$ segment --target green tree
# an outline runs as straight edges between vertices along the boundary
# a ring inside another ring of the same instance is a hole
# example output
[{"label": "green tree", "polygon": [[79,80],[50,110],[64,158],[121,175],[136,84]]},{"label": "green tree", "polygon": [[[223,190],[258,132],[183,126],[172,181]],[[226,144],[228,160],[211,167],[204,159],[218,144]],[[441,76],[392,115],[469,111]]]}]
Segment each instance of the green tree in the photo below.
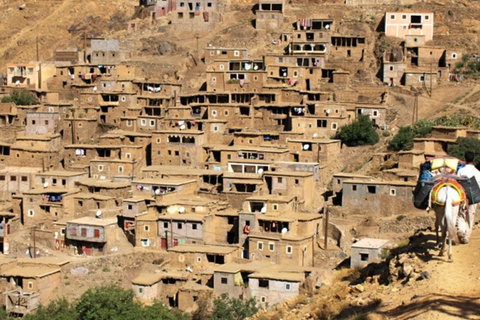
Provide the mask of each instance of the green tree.
[{"label": "green tree", "polygon": [[36,98],[33,94],[26,90],[13,90],[11,94],[7,96],[4,96],[1,100],[2,103],[5,103],[12,102],[17,105],[34,105],[38,103]]},{"label": "green tree", "polygon": [[468,138],[458,137],[455,144],[448,146],[448,154],[457,158],[464,160],[464,155],[466,151],[470,151],[474,153],[475,159],[475,165],[480,165],[480,140],[475,138]]},{"label": "green tree", "polygon": [[141,314],[137,319],[148,320],[188,320],[191,318],[176,308],[171,310],[162,303],[156,302],[152,305],[143,307]]},{"label": "green tree", "polygon": [[34,314],[30,314],[24,317],[27,320],[56,320],[73,319],[77,319],[77,315],[73,305],[68,302],[65,298],[63,298],[53,301],[46,306],[40,305],[36,312]]},{"label": "green tree", "polygon": [[134,300],[134,292],[131,290],[126,290],[114,285],[108,285],[110,286],[97,287],[86,291],[75,304],[75,309],[79,319],[84,320],[131,320],[138,319],[142,311],[142,305],[138,302]]},{"label": "green tree", "polygon": [[410,150],[413,148],[414,144],[415,133],[411,126],[407,126],[405,127],[401,127],[399,131],[389,143],[389,149],[395,151],[406,150]]},{"label": "green tree", "polygon": [[334,137],[335,139],[339,139],[348,146],[373,145],[379,141],[379,136],[375,129],[373,128],[373,124],[368,115],[359,115],[358,119],[350,124],[341,127]]},{"label": "green tree", "polygon": [[227,295],[223,295],[214,299],[213,306],[213,310],[211,316],[207,319],[212,320],[242,320],[250,317],[257,313],[259,309],[256,300],[253,298],[245,301],[228,297]]}]

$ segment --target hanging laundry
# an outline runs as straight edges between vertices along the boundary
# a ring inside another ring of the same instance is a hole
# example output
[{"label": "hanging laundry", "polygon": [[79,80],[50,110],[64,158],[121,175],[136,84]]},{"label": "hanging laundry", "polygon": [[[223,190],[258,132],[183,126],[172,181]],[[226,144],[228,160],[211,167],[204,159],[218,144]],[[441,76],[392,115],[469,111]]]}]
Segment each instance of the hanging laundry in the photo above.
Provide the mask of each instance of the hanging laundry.
[{"label": "hanging laundry", "polygon": [[241,87],[243,87],[245,83],[245,80],[243,79],[241,79],[240,82],[239,81]]},{"label": "hanging laundry", "polygon": [[250,70],[252,68],[252,64],[248,63],[245,63],[245,70]]}]

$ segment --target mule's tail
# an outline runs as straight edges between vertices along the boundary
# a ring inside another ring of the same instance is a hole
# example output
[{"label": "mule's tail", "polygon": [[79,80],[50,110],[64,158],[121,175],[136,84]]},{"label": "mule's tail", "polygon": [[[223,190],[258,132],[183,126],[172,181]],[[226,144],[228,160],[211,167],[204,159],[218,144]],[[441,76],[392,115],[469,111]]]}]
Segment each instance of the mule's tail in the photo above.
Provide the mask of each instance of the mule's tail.
[{"label": "mule's tail", "polygon": [[452,197],[448,194],[448,190],[447,192],[447,196],[446,198],[444,211],[445,217],[445,221],[447,225],[446,227],[447,229],[449,238],[457,244],[459,244],[460,243],[458,237],[456,229],[456,225],[457,215],[459,215],[454,213],[456,212],[454,209],[452,203]]}]

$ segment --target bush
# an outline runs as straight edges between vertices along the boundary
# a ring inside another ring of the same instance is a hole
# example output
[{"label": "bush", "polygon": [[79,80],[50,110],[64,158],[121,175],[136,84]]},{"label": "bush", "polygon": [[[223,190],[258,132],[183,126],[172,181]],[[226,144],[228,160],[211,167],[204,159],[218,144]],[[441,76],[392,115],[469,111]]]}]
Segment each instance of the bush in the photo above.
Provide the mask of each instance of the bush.
[{"label": "bush", "polygon": [[454,144],[449,146],[448,150],[448,154],[457,158],[464,160],[464,155],[466,151],[470,151],[474,153],[475,159],[475,164],[476,166],[480,165],[480,140],[473,138],[467,138],[459,137]]},{"label": "bush", "polygon": [[1,100],[2,103],[7,103],[12,102],[17,105],[33,105],[37,104],[37,100],[35,96],[33,94],[26,90],[13,90],[11,94],[8,96],[4,96]]},{"label": "bush", "polygon": [[253,298],[245,301],[233,298],[229,298],[226,294],[216,298],[212,302],[211,295],[202,295],[197,301],[198,309],[192,313],[192,320],[242,320],[251,317],[259,311],[256,300]]},{"label": "bush", "polygon": [[413,148],[414,144],[415,133],[413,129],[409,126],[405,127],[401,127],[399,131],[390,142],[388,148],[391,150],[395,151],[406,150],[410,150]]},{"label": "bush", "polygon": [[359,115],[358,119],[350,124],[341,127],[334,137],[335,139],[339,139],[348,146],[372,145],[378,142],[380,138],[378,134],[374,128],[373,129],[373,124],[368,115]]}]

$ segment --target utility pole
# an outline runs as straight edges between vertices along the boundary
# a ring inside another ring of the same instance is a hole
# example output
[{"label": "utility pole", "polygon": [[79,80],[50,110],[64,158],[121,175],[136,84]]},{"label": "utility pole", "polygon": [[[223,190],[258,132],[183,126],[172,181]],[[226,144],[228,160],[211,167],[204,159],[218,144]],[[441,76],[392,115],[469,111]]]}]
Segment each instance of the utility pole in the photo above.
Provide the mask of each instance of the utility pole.
[{"label": "utility pole", "polygon": [[419,93],[417,92],[415,92],[414,99],[413,110],[412,121],[412,125],[419,120],[418,119],[418,97]]},{"label": "utility pole", "polygon": [[35,230],[36,232],[36,226],[34,226],[36,225],[32,226],[33,240],[33,255],[31,255],[35,260],[36,258],[36,235]]},{"label": "utility pole", "polygon": [[325,203],[324,206],[325,225],[324,242],[324,249],[327,250],[328,248],[328,230],[329,216],[327,203]]}]

